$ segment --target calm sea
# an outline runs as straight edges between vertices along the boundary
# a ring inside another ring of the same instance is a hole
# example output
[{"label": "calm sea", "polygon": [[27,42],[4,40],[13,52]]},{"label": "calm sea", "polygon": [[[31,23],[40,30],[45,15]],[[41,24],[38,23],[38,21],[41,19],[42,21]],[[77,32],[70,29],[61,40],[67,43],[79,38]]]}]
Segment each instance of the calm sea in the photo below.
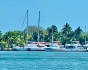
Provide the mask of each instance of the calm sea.
[{"label": "calm sea", "polygon": [[88,70],[88,52],[53,52],[37,51],[0,51],[0,70]]}]

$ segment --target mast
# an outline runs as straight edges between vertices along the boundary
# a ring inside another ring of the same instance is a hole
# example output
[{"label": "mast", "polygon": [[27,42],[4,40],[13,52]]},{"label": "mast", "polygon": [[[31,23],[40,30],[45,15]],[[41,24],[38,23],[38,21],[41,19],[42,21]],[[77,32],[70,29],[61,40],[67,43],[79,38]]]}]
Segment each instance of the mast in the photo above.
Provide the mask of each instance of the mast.
[{"label": "mast", "polygon": [[28,9],[27,12],[27,33],[26,44],[28,44]]},{"label": "mast", "polygon": [[85,26],[85,45],[86,43],[86,24]]},{"label": "mast", "polygon": [[52,27],[52,44],[53,42],[53,25]]},{"label": "mast", "polygon": [[40,21],[40,12],[39,10],[39,14],[38,25],[38,45],[39,43],[39,29],[40,25],[39,27]]}]

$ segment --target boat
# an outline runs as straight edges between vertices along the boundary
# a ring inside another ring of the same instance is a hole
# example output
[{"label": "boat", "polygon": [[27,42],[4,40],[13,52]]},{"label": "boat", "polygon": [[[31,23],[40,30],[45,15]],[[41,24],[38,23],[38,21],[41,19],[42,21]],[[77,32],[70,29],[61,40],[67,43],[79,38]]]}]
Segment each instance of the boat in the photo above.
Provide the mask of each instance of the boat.
[{"label": "boat", "polygon": [[45,46],[46,48],[45,44],[40,44],[39,39],[39,31],[40,27],[39,29],[40,25],[39,27],[40,21],[40,12],[39,10],[39,14],[38,23],[38,42],[34,43],[35,44],[31,43],[33,44],[28,44],[29,51],[44,51]]},{"label": "boat", "polygon": [[59,41],[53,41],[53,27],[52,30],[52,44],[48,47],[45,48],[45,51],[60,51],[60,45],[58,45],[58,42],[61,42]]},{"label": "boat", "polygon": [[57,43],[52,43],[50,46],[45,48],[45,51],[57,51],[61,48],[60,47]]},{"label": "boat", "polygon": [[40,44],[39,41],[39,30],[40,18],[40,10],[39,13],[38,26],[38,42],[34,43],[35,42],[28,41],[28,9],[27,12],[27,34],[26,38],[27,36],[26,40],[26,44],[23,46],[14,46],[13,44],[13,50],[16,51],[44,51],[44,48],[47,47],[43,44]]},{"label": "boat", "polygon": [[44,48],[47,47],[43,44],[28,44],[28,45],[27,49],[28,47],[27,51],[44,51]]},{"label": "boat", "polygon": [[80,41],[72,41],[72,43],[67,45],[66,43],[65,47],[65,51],[70,52],[87,52],[88,50],[83,47],[79,42]]},{"label": "boat", "polygon": [[86,41],[86,25],[85,27],[85,42],[83,46],[85,49],[88,49],[88,41]]}]

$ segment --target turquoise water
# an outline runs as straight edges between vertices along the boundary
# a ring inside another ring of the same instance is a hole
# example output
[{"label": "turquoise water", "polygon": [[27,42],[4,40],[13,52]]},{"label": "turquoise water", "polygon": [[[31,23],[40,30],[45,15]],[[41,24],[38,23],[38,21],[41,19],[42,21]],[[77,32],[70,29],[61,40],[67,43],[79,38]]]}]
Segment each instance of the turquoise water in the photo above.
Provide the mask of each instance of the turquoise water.
[{"label": "turquoise water", "polygon": [[88,70],[88,52],[53,52],[37,51],[1,51],[0,54],[0,70]]}]

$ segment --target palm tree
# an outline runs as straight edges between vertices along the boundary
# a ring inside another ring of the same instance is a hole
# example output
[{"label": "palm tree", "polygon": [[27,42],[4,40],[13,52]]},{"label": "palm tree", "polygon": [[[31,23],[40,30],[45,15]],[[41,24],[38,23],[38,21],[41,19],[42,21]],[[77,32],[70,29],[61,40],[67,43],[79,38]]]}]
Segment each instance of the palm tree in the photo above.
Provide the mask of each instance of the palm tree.
[{"label": "palm tree", "polygon": [[79,40],[80,36],[81,36],[83,31],[82,30],[80,27],[80,26],[73,32],[75,32],[75,36],[76,40]]},{"label": "palm tree", "polygon": [[64,35],[66,36],[72,32],[72,29],[68,23],[65,23],[67,24],[63,26],[65,27],[62,28],[62,34],[66,34]]},{"label": "palm tree", "polygon": [[2,32],[0,30],[0,43],[2,39]]},{"label": "palm tree", "polygon": [[68,43],[70,43],[72,38],[72,33],[73,33],[72,29],[68,23],[66,23],[62,29],[62,42],[63,44]]}]

